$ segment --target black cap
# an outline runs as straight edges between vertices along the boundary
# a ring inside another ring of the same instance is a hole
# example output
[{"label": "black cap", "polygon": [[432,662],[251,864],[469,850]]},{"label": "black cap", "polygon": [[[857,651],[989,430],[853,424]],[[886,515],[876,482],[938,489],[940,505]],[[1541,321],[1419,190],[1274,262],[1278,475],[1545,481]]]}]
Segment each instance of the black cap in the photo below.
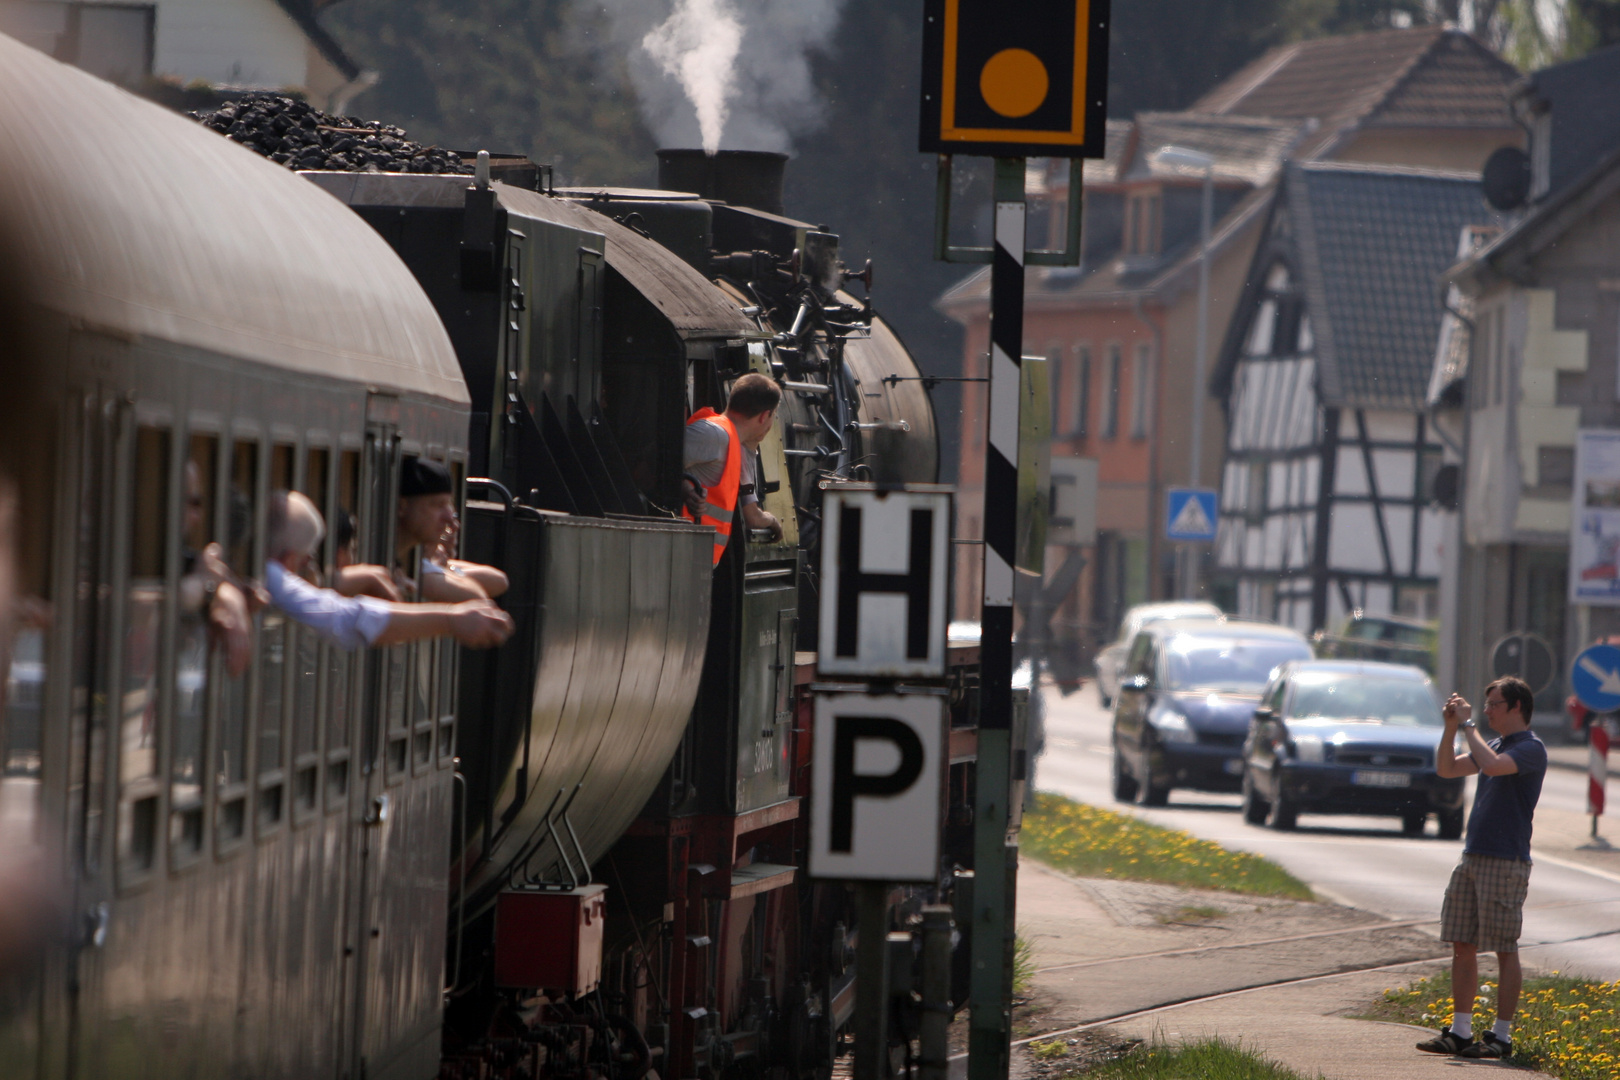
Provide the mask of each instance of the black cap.
[{"label": "black cap", "polygon": [[445,466],[438,462],[424,458],[405,459],[402,464],[400,497],[409,497],[452,493],[453,489],[451,474]]}]

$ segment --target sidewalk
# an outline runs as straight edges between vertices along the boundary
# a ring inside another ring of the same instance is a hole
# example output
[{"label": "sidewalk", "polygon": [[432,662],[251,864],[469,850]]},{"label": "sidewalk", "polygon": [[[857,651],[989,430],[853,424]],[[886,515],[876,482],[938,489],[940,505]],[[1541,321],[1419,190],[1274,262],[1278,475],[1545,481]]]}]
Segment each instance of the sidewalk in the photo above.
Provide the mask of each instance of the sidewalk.
[{"label": "sidewalk", "polygon": [[[1553,745],[1547,744],[1547,748],[1550,767],[1583,773],[1588,773],[1590,751],[1586,745]],[[1618,768],[1620,768],[1620,762],[1616,762]]]},{"label": "sidewalk", "polygon": [[[1036,969],[1030,1006],[1015,1013],[1015,1041],[1118,1017],[1102,1029],[1123,1038],[1183,1040],[1217,1036],[1235,1041],[1314,1080],[1380,1080],[1466,1077],[1503,1066],[1417,1052],[1424,1029],[1350,1018],[1388,989],[1444,968],[1447,950],[1430,927],[1390,923],[1368,913],[1332,905],[1188,890],[1155,884],[1071,878],[1027,859],[1018,868],[1018,933],[1032,943]],[[1030,1059],[1019,1049],[1013,1075],[1030,1074]],[[1544,1074],[1514,1070],[1527,1080]],[[1488,958],[1481,975],[1495,976]]]}]

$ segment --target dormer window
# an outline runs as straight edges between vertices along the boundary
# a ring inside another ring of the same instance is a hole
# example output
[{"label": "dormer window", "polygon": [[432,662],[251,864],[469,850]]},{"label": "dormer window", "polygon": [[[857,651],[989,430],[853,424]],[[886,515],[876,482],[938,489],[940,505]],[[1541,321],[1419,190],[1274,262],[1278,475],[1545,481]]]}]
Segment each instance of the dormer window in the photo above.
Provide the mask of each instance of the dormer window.
[{"label": "dormer window", "polygon": [[1162,197],[1158,188],[1130,194],[1126,200],[1124,251],[1125,256],[1155,255],[1161,250],[1162,230]]}]

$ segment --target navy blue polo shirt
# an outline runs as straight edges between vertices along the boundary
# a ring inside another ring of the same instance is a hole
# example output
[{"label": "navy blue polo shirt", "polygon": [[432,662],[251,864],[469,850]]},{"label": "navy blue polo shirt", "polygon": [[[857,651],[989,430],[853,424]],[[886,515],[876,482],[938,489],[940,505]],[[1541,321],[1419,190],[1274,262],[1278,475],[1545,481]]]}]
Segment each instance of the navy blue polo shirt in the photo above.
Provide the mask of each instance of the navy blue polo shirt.
[{"label": "navy blue polo shirt", "polygon": [[1466,853],[1529,861],[1533,811],[1538,801],[1548,762],[1546,747],[1529,729],[1490,741],[1492,751],[1512,757],[1517,766],[1517,773],[1494,777],[1479,773],[1473,808],[1468,820],[1465,847]]}]

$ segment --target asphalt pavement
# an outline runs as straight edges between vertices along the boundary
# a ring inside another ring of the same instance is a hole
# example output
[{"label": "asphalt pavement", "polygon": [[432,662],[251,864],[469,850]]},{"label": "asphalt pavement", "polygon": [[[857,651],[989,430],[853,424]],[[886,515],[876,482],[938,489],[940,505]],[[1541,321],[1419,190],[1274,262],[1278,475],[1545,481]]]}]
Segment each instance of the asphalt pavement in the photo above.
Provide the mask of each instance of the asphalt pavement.
[{"label": "asphalt pavement", "polygon": [[[1423,838],[1402,837],[1399,818],[1301,815],[1297,831],[1281,832],[1246,824],[1239,815],[1239,796],[1176,790],[1167,808],[1149,809],[1115,803],[1110,795],[1110,718],[1090,684],[1065,699],[1048,686],[1046,751],[1036,765],[1036,787],[1096,805],[1115,807],[1168,827],[1179,828],[1237,850],[1252,851],[1277,861],[1326,899],[1396,921],[1432,920],[1436,931],[1444,888],[1461,851],[1461,842],[1439,840],[1432,819]],[[1532,851],[1534,863],[1520,948],[1528,966],[1610,980],[1620,979],[1620,814],[1599,818],[1599,841],[1590,839],[1591,820],[1585,813],[1586,775],[1573,766],[1585,752],[1571,748],[1553,750],[1561,766],[1549,769],[1536,815]],[[1610,784],[1611,806],[1620,793],[1620,780]]]}]

